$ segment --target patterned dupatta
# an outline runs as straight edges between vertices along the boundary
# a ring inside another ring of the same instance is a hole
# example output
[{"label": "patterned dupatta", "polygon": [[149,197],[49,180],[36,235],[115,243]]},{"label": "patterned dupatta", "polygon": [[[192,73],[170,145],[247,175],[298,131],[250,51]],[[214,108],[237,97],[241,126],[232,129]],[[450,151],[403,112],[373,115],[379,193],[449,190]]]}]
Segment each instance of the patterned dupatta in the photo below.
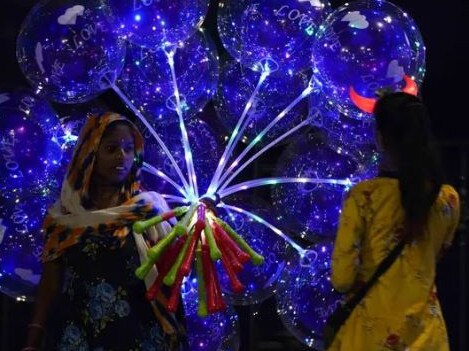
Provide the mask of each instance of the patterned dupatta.
[{"label": "patterned dupatta", "polygon": [[[44,222],[45,236],[45,245],[43,255],[43,261],[50,261],[62,255],[64,251],[80,241],[84,234],[105,235],[112,235],[120,240],[122,245],[129,232],[132,224],[135,220],[150,218],[163,210],[161,207],[166,207],[165,202],[160,195],[154,192],[141,192],[139,178],[141,172],[138,160],[142,160],[143,154],[143,138],[135,126],[123,116],[113,113],[107,113],[101,116],[94,116],[88,119],[81,132],[62,186],[60,197],[49,210]],[[117,121],[125,121],[130,127],[134,136],[135,154],[135,160],[128,178],[121,188],[121,195],[124,201],[120,206],[98,210],[88,210],[83,206],[90,201],[89,195],[90,183],[97,152],[103,135],[108,126]],[[152,240],[159,239],[153,236]]]}]

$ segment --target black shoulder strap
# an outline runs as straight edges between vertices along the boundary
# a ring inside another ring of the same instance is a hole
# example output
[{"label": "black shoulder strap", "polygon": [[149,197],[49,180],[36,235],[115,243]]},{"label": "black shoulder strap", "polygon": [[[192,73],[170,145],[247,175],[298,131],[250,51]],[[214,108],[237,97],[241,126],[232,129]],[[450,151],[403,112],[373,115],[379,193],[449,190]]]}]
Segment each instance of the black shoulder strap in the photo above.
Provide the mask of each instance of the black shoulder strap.
[{"label": "black shoulder strap", "polygon": [[383,259],[377,268],[373,275],[360,289],[352,298],[348,300],[344,306],[345,309],[351,310],[358,304],[382,274],[386,272],[402,251],[404,247],[406,242],[405,240],[401,240],[393,249],[388,256]]}]

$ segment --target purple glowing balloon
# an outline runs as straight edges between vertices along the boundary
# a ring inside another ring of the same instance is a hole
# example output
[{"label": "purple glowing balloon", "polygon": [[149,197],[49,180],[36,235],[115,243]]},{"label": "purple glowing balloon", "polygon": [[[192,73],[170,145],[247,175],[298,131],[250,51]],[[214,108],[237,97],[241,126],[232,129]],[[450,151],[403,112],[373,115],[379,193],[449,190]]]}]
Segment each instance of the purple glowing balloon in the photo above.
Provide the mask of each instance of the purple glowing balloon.
[{"label": "purple glowing balloon", "polygon": [[272,202],[280,221],[285,223],[293,233],[313,242],[317,236],[334,236],[344,193],[357,177],[356,173],[360,165],[351,157],[337,152],[330,148],[316,135],[312,134],[299,138],[287,148],[281,156],[274,175],[280,177],[309,178],[315,181],[309,182],[302,182],[291,184],[276,184],[272,190]]},{"label": "purple glowing balloon", "polygon": [[239,331],[238,318],[234,309],[230,306],[223,312],[211,314],[205,317],[201,317],[197,315],[198,303],[198,281],[193,273],[189,278],[185,280],[182,286],[181,294],[183,299],[187,332],[189,344],[189,350],[194,351],[237,351],[239,346]]},{"label": "purple glowing balloon", "polygon": [[[246,263],[243,270],[238,275],[239,279],[245,287],[244,293],[237,293],[233,292],[227,275],[221,263],[217,262],[217,268],[225,301],[231,304],[238,305],[246,305],[259,303],[273,295],[276,283],[285,265],[286,255],[288,245],[286,241],[260,222],[260,220],[269,220],[269,215],[272,211],[263,206],[264,210],[257,204],[252,204],[242,201],[242,197],[234,196],[228,199],[226,203],[234,204],[235,207],[247,210],[251,209],[254,214],[259,217],[255,219],[247,215],[236,210],[222,208],[218,210],[218,216],[227,223],[257,252],[263,256],[265,260],[262,264],[256,266],[249,262]],[[252,198],[252,194],[248,197]]]},{"label": "purple glowing balloon", "polygon": [[314,66],[315,76],[323,85],[324,93],[330,103],[342,113],[352,118],[368,119],[372,116],[357,107],[350,97],[357,96],[359,100],[376,98],[376,91],[382,88],[399,89],[409,88],[409,78],[417,85],[422,82],[425,71],[425,47],[419,29],[411,17],[401,9],[389,2],[378,0],[358,0],[346,4],[335,10],[320,27],[313,46]]},{"label": "purple glowing balloon", "polygon": [[55,188],[58,182],[54,173],[59,169],[62,156],[62,150],[59,141],[63,134],[59,121],[55,113],[46,101],[42,100],[27,92],[23,91],[11,93],[0,93],[0,99],[4,101],[0,103],[0,152],[2,156],[0,178],[0,188],[2,197],[11,198],[19,191],[25,190],[39,194]]},{"label": "purple glowing balloon", "polygon": [[322,91],[319,89],[314,91],[309,97],[309,115],[312,125],[320,129],[324,140],[327,145],[338,153],[344,154],[351,157],[358,162],[362,171],[358,171],[357,176],[361,178],[369,178],[375,175],[377,172],[379,157],[375,144],[375,128],[373,120],[362,120],[351,118],[339,112],[332,106],[328,102]]},{"label": "purple glowing balloon", "polygon": [[289,258],[280,278],[277,284],[277,292],[276,297],[278,313],[287,329],[299,340],[308,346],[317,349],[322,349],[322,333],[327,318],[340,303],[342,296],[333,289],[330,280],[330,269],[333,244],[329,241],[310,246],[302,255],[296,252]]},{"label": "purple glowing balloon", "polygon": [[34,299],[42,271],[41,257],[43,245],[42,223],[46,210],[56,196],[56,193],[27,195],[20,191],[14,194],[13,198],[6,200],[0,197],[0,291],[10,297],[25,301],[30,301]]},{"label": "purple glowing balloon", "polygon": [[[125,66],[121,76],[118,81],[119,86],[138,109],[150,119],[155,121],[160,127],[179,120],[176,112],[176,100],[171,71],[165,51],[161,48],[153,49],[146,48],[135,45],[130,45],[127,54]],[[213,43],[209,37],[202,30],[198,32],[179,45],[174,56],[174,66],[177,84],[183,115],[185,120],[189,119],[202,110],[205,105],[211,98],[215,92],[218,78],[218,61]]]},{"label": "purple glowing balloon", "polygon": [[87,101],[95,97],[109,87],[106,77],[112,81],[119,75],[124,61],[125,49],[124,42],[115,34],[111,25],[108,21],[109,15],[107,7],[99,0],[89,0],[82,4],[69,0],[51,0],[40,2],[30,11],[23,24],[17,39],[16,54],[21,70],[34,88],[36,93],[61,103],[77,103]]},{"label": "purple glowing balloon", "polygon": [[113,12],[114,24],[122,36],[137,45],[152,48],[158,48],[176,44],[185,40],[194,33],[197,27],[201,25],[208,9],[209,0],[135,0],[131,1],[113,0],[107,0]]},{"label": "purple glowing balloon", "polygon": [[[186,123],[187,132],[192,153],[199,191],[203,195],[207,190],[209,184],[217,165],[223,151],[221,147],[221,141],[217,135],[207,123],[198,118],[194,118]],[[145,152],[144,157],[145,161],[162,172],[181,185],[175,169],[169,158],[158,144],[147,128],[143,127],[141,121],[136,122],[140,129],[145,139]],[[161,128],[154,122],[151,122],[155,131],[161,138],[167,146],[179,167],[187,178],[185,158],[179,124],[174,122]],[[155,175],[144,173],[143,184],[145,188],[158,191],[167,194],[182,196],[172,185]]]},{"label": "purple glowing balloon", "polygon": [[[271,75],[266,78],[258,92],[253,98],[245,120],[246,126],[242,134],[244,142],[250,142],[296,98],[300,95],[306,86],[306,78],[300,75]],[[233,131],[258,82],[260,73],[243,68],[238,62],[232,61],[222,69],[219,84],[218,92],[215,106],[220,116],[221,123],[225,125],[228,130]],[[265,139],[269,141],[290,129],[301,122],[301,117],[306,115],[306,102],[300,102],[267,133]]]},{"label": "purple glowing balloon", "polygon": [[311,63],[311,48],[314,40],[314,36],[319,26],[331,10],[329,2],[321,0],[307,0],[303,1],[291,0],[260,0],[255,2],[246,0],[236,1],[224,0],[219,3],[218,22],[218,30],[223,44],[231,55],[245,66],[259,72],[268,63],[270,69],[278,70],[283,73],[293,74],[310,67]]},{"label": "purple glowing balloon", "polygon": [[374,144],[375,140],[374,131],[374,120],[359,120],[353,119],[341,114],[335,109],[327,103],[327,97],[320,91],[309,94],[309,114],[312,118],[311,123],[316,126],[326,131],[326,140],[334,142],[339,141],[346,145],[352,145],[357,147],[368,144]]}]

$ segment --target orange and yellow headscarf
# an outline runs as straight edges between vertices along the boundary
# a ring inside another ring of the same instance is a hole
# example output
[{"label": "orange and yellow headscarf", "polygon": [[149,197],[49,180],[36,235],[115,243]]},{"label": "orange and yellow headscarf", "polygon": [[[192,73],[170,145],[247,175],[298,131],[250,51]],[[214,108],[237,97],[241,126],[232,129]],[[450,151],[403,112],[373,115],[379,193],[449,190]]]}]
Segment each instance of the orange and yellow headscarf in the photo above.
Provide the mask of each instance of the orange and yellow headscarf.
[{"label": "orange and yellow headscarf", "polygon": [[[62,255],[65,250],[79,242],[83,234],[104,235],[112,235],[120,239],[121,245],[130,231],[131,225],[134,221],[149,218],[167,210],[167,206],[162,196],[154,192],[142,192],[140,188],[139,175],[143,158],[143,140],[142,136],[136,127],[124,117],[115,113],[106,113],[102,115],[89,118],[82,129],[79,137],[65,178],[63,182],[60,197],[49,210],[44,222],[45,236],[45,243],[43,255],[43,261],[50,261]],[[127,180],[122,187],[121,192],[125,201],[119,206],[100,210],[87,210],[84,205],[89,202],[89,188],[97,151],[104,133],[108,126],[117,121],[125,121],[130,127],[134,136],[135,154],[134,164]]]}]

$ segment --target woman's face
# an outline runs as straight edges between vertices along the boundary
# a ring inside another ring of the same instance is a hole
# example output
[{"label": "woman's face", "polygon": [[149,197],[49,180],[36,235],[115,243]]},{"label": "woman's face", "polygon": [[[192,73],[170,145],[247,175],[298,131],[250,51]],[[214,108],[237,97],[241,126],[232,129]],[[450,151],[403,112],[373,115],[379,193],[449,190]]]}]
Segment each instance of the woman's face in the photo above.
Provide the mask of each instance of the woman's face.
[{"label": "woman's face", "polygon": [[134,161],[135,151],[134,138],[130,127],[125,124],[118,124],[109,128],[104,134],[97,152],[93,173],[93,182],[103,185],[111,185],[118,186],[123,184],[129,175]]}]

